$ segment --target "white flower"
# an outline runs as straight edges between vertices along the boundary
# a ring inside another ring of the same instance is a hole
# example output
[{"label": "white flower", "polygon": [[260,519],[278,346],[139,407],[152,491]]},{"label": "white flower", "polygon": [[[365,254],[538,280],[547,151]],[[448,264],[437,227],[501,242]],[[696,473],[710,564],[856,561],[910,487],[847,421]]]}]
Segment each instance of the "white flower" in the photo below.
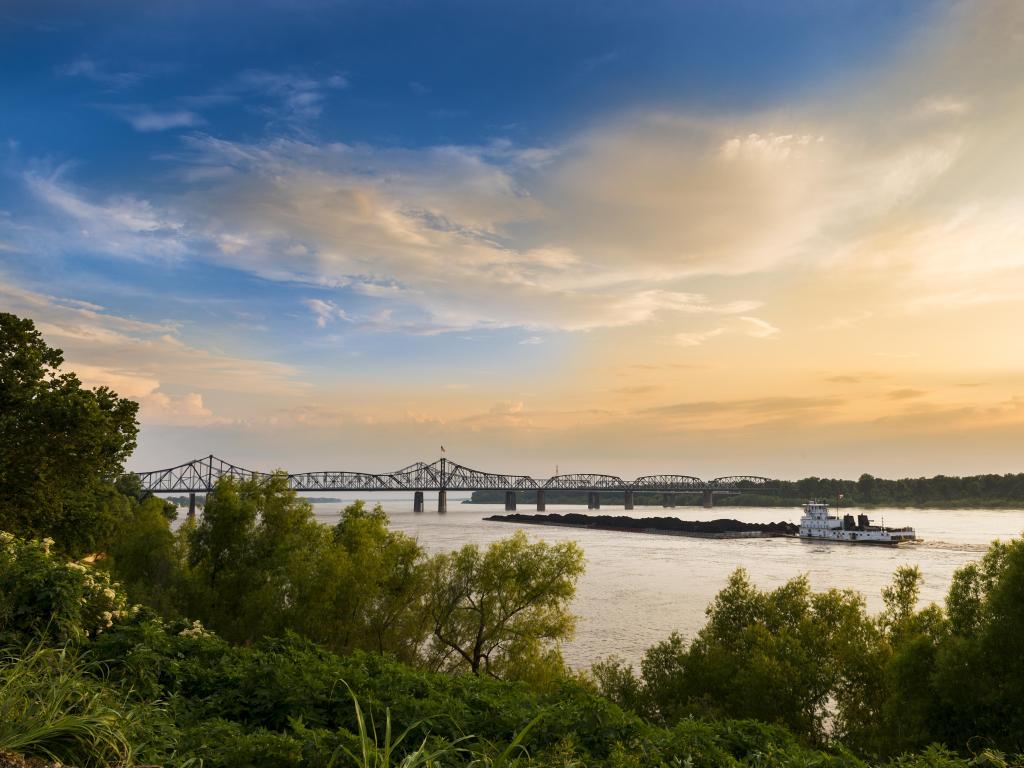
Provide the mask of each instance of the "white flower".
[{"label": "white flower", "polygon": [[113,600],[116,596],[115,591],[109,588],[104,588],[103,591],[104,596],[111,600]]},{"label": "white flower", "polygon": [[199,637],[209,635],[199,620],[194,620],[191,627],[186,628],[179,632],[179,636],[188,637]]}]

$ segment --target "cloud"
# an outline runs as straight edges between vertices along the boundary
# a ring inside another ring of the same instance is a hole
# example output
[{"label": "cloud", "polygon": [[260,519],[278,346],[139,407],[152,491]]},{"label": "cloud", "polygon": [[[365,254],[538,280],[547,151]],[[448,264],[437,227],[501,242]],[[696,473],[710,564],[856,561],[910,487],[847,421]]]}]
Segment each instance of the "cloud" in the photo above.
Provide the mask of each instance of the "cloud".
[{"label": "cloud", "polygon": [[198,114],[185,110],[159,111],[143,108],[126,111],[122,111],[123,116],[137,131],[144,132],[164,131],[172,129],[199,126],[205,122]]},{"label": "cloud", "polygon": [[518,342],[521,345],[538,345],[544,343],[544,338],[537,336],[531,336],[523,339]]},{"label": "cloud", "polygon": [[80,57],[59,70],[60,74],[71,77],[83,77],[107,87],[112,90],[124,90],[139,84],[146,76],[141,72],[115,72],[87,57]]},{"label": "cloud", "polygon": [[882,374],[872,373],[866,373],[864,374],[851,374],[835,375],[827,377],[826,381],[830,383],[845,384],[858,384],[866,382],[889,378],[888,376]]},{"label": "cloud", "polygon": [[685,347],[692,347],[701,345],[710,339],[718,337],[726,333],[725,327],[718,327],[707,331],[699,332],[682,332],[677,334],[673,337],[676,344]]},{"label": "cloud", "polygon": [[751,316],[740,316],[727,325],[723,325],[704,331],[688,331],[677,333],[672,337],[672,341],[679,346],[688,347],[700,346],[712,339],[729,335],[737,335],[760,339],[773,339],[780,333],[780,329],[765,320]]},{"label": "cloud", "polygon": [[204,424],[225,423],[230,417],[219,415],[205,402],[213,394],[227,406],[247,397],[250,406],[255,398],[286,399],[304,394],[307,390],[296,369],[284,364],[228,355],[185,342],[178,323],[146,321],[115,314],[98,305],[34,292],[0,280],[0,304],[8,311],[32,318],[49,345],[64,349],[66,370],[75,371],[88,386],[109,386],[122,395],[142,403],[142,420],[148,424]]},{"label": "cloud", "polygon": [[690,401],[659,405],[641,409],[634,414],[639,419],[653,419],[674,429],[684,425],[695,428],[715,430],[737,429],[770,422],[795,421],[819,423],[823,420],[839,419],[846,401],[836,397],[821,397],[772,396],[757,398],[726,400],[708,400]]},{"label": "cloud", "polygon": [[303,302],[313,313],[315,317],[315,322],[318,328],[324,328],[330,323],[336,320],[351,321],[349,315],[342,309],[332,302],[318,299],[308,299]]},{"label": "cloud", "polygon": [[133,259],[159,258],[164,259],[178,259],[191,252],[188,233],[182,220],[166,209],[155,206],[149,201],[128,195],[113,197],[97,202],[86,198],[64,182],[59,173],[45,176],[30,172],[23,176],[27,188],[34,196],[65,216],[70,226],[31,232],[31,244],[27,246],[34,252],[46,247],[59,252],[78,247]]},{"label": "cloud", "polygon": [[298,71],[272,71],[260,69],[249,69],[238,73],[235,77],[209,92],[186,99],[188,103],[201,107],[243,101],[248,105],[275,117],[289,122],[302,123],[319,117],[330,92],[347,89],[351,83],[346,75],[338,72],[323,76],[314,76]]},{"label": "cloud", "polygon": [[905,388],[894,390],[886,393],[885,397],[890,400],[904,400],[921,398],[928,393],[920,389]]},{"label": "cloud", "polygon": [[391,314],[366,317],[358,326],[430,333],[477,328],[522,327],[532,329],[585,330],[636,325],[663,315],[742,314],[761,306],[756,300],[736,299],[719,302],[703,294],[654,286],[671,282],[671,274],[659,267],[589,264],[570,248],[552,245],[514,246],[504,229],[543,213],[514,177],[545,162],[537,153],[516,151],[503,144],[492,148],[438,147],[420,151],[315,144],[281,139],[262,144],[244,144],[199,136],[185,137],[189,152],[183,159],[192,168],[218,168],[172,204],[130,197],[95,202],[56,178],[27,177],[31,189],[43,200],[72,217],[88,236],[65,231],[68,240],[88,240],[96,250],[135,255],[189,255],[222,263],[271,279],[346,287],[381,300]]},{"label": "cloud", "polygon": [[[74,220],[80,239],[100,251],[207,259],[269,279],[356,290],[379,300],[383,313],[351,328],[389,327],[414,333],[477,328],[583,331],[657,324],[659,336],[693,347],[725,334],[777,339],[798,307],[763,307],[774,286],[765,276],[806,275],[810,285],[838,292],[844,284],[861,286],[860,307],[836,307],[834,320],[814,321],[823,330],[846,331],[868,317],[1015,302],[1024,266],[1024,184],[1007,158],[1016,156],[1016,129],[1024,117],[1020,76],[1024,63],[1019,38],[1024,9],[1018,2],[956,3],[941,22],[925,27],[892,61],[843,84],[843,99],[809,99],[797,106],[726,114],[649,108],[603,118],[553,146],[519,146],[505,140],[474,146],[399,147],[274,137],[245,142],[204,135],[182,136],[183,150],[172,155],[183,187],[150,196],[134,190],[105,200],[53,177],[29,181],[35,193]],[[251,69],[240,73],[208,99],[250,100],[286,122],[315,119],[332,90],[349,86],[345,75]],[[737,317],[695,330],[688,318],[699,313]]]},{"label": "cloud", "polygon": [[775,337],[780,333],[780,329],[768,322],[762,319],[750,316],[743,316],[738,319],[747,325],[745,332],[748,336],[765,339]]}]

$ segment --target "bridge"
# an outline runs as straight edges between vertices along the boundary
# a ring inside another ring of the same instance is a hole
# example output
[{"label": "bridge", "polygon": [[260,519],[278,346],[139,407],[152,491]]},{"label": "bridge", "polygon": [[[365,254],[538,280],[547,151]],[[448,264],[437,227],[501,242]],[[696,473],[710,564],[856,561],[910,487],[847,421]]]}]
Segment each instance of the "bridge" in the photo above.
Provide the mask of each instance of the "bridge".
[{"label": "bridge", "polygon": [[[544,479],[536,479],[527,475],[505,474],[481,471],[442,458],[430,464],[419,462],[390,473],[371,473],[347,471],[320,471],[287,475],[289,487],[298,492],[370,491],[374,492],[405,491],[414,493],[414,512],[424,512],[424,492],[438,492],[438,512],[447,512],[447,491],[505,490],[505,510],[516,510],[518,491],[535,491],[537,511],[545,511],[546,505],[545,492],[549,490],[588,491],[588,509],[599,509],[601,491],[624,493],[624,509],[633,509],[635,492],[662,493],[664,506],[673,506],[676,494],[701,494],[705,507],[713,507],[714,495],[733,495],[758,491],[770,491],[774,480],[757,476],[729,476],[706,480],[687,475],[662,474],[641,476],[631,480],[604,474],[562,474]],[[189,493],[189,514],[194,516],[196,493],[212,493],[221,477],[229,477],[237,480],[268,479],[273,474],[245,469],[211,455],[166,469],[136,473],[144,490],[154,493]]]}]

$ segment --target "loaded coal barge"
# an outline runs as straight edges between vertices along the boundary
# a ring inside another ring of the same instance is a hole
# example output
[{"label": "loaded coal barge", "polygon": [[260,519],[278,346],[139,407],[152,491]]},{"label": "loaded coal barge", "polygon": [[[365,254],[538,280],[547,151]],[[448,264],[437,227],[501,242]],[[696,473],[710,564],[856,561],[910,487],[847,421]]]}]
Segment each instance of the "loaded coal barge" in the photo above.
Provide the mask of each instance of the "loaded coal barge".
[{"label": "loaded coal barge", "polygon": [[483,519],[489,521],[508,522],[520,524],[545,525],[638,533],[643,533],[719,539],[732,538],[757,538],[792,537],[797,535],[798,527],[794,524],[786,522],[758,523],[749,523],[731,519],[720,519],[709,521],[687,521],[672,517],[639,518],[626,516],[590,515],[579,513],[523,514],[515,513],[504,515],[494,515]]}]

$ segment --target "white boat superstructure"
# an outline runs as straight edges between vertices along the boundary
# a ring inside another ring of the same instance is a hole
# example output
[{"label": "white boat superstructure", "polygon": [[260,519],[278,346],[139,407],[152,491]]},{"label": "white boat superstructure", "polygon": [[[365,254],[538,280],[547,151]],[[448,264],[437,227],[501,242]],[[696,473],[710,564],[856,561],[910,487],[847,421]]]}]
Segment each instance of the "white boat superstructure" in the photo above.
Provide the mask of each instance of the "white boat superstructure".
[{"label": "white boat superstructure", "polygon": [[916,539],[915,530],[909,527],[899,528],[889,528],[872,525],[866,514],[858,514],[855,520],[853,515],[847,514],[841,518],[830,515],[828,505],[823,502],[807,502],[799,529],[799,538],[809,541],[832,541],[854,543],[895,545]]}]

